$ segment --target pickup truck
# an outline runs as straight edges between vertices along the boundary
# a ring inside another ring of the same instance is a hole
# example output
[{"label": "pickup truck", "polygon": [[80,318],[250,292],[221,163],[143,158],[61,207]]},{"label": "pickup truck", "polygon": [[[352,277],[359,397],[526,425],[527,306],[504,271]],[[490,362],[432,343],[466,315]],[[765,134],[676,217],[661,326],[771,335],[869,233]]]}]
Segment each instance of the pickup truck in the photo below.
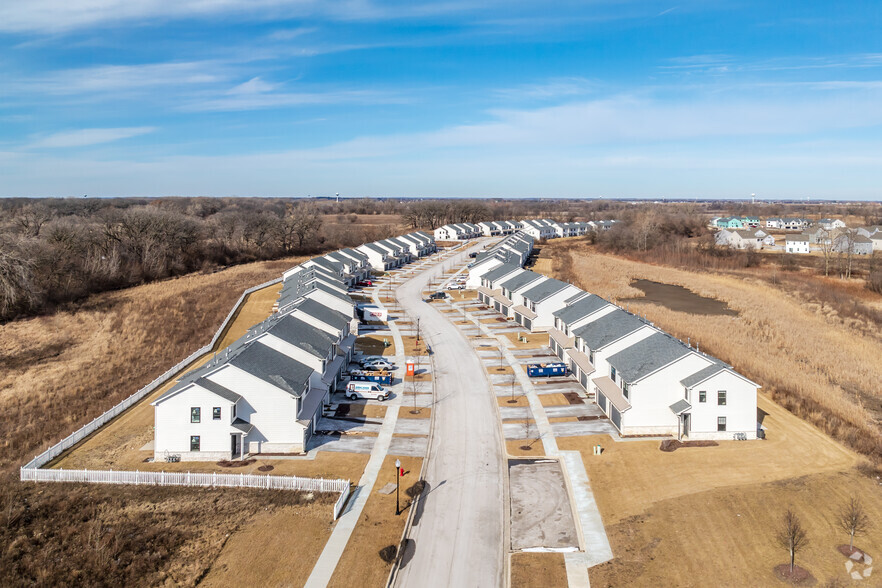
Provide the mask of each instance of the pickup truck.
[{"label": "pickup truck", "polygon": [[447,297],[447,294],[443,292],[439,291],[434,293],[429,296],[429,300],[432,300],[443,299]]}]

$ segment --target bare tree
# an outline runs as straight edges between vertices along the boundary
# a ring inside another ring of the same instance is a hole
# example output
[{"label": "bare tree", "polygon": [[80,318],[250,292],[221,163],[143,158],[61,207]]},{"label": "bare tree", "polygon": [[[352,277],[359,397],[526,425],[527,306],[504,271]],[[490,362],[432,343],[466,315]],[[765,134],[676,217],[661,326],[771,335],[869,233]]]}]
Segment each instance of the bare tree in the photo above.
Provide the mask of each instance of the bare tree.
[{"label": "bare tree", "polygon": [[783,517],[779,529],[776,535],[776,540],[778,544],[789,552],[790,558],[790,572],[793,572],[796,554],[809,544],[809,542],[805,531],[797,515],[788,508]]},{"label": "bare tree", "polygon": [[0,317],[8,316],[18,306],[30,306],[36,301],[36,293],[33,285],[33,263],[14,247],[10,244],[0,242]]},{"label": "bare tree", "polygon": [[824,262],[824,275],[828,277],[831,258],[833,250],[833,240],[830,231],[821,227],[816,234],[817,236],[817,240],[823,254]]},{"label": "bare tree", "polygon": [[863,507],[861,502],[855,497],[851,497],[847,503],[841,508],[838,514],[837,522],[841,529],[850,535],[850,548],[853,550],[854,538],[867,532],[870,526],[870,520]]}]

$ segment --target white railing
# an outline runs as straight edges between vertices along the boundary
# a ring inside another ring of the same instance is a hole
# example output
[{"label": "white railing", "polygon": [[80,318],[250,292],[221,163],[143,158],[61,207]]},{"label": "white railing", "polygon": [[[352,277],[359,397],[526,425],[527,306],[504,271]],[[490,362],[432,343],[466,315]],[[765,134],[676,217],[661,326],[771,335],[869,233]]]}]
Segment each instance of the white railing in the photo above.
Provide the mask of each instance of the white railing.
[{"label": "white railing", "polygon": [[47,482],[72,482],[136,485],[224,487],[310,491],[315,492],[338,493],[348,492],[350,484],[349,480],[335,479],[309,478],[290,476],[265,475],[207,472],[178,472],[91,470],[31,469],[21,468],[21,477],[22,481]]}]

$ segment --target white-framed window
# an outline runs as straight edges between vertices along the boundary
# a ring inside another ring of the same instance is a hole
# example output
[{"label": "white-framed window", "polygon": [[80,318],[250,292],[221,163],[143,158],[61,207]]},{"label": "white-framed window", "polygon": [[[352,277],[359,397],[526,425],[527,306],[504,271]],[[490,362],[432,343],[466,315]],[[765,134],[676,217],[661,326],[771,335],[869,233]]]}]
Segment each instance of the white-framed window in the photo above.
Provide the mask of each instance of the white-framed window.
[{"label": "white-framed window", "polygon": [[727,402],[726,398],[727,394],[725,390],[720,390],[722,391],[718,391],[718,405],[721,406],[725,406]]},{"label": "white-framed window", "polygon": [[220,420],[222,411],[221,407],[213,407],[212,410],[212,419],[215,420]]},{"label": "white-framed window", "polygon": [[201,407],[190,407],[190,423],[201,423]]},{"label": "white-framed window", "polygon": [[727,430],[726,428],[727,424],[726,421],[726,417],[718,417],[717,429],[719,432],[723,432]]},{"label": "white-framed window", "polygon": [[705,403],[707,394],[705,390],[700,390],[699,393],[699,403]]},{"label": "white-framed window", "polygon": [[200,451],[201,442],[200,441],[200,436],[190,436],[190,451]]}]

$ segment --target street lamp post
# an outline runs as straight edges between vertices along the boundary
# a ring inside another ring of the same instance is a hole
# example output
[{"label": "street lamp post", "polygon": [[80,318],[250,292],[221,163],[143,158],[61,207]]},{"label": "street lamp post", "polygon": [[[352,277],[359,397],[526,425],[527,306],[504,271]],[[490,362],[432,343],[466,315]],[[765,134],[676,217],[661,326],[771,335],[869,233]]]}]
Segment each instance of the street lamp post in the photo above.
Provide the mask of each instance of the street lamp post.
[{"label": "street lamp post", "polygon": [[400,515],[400,473],[401,463],[399,459],[396,459],[395,464],[396,474],[396,515]]}]

